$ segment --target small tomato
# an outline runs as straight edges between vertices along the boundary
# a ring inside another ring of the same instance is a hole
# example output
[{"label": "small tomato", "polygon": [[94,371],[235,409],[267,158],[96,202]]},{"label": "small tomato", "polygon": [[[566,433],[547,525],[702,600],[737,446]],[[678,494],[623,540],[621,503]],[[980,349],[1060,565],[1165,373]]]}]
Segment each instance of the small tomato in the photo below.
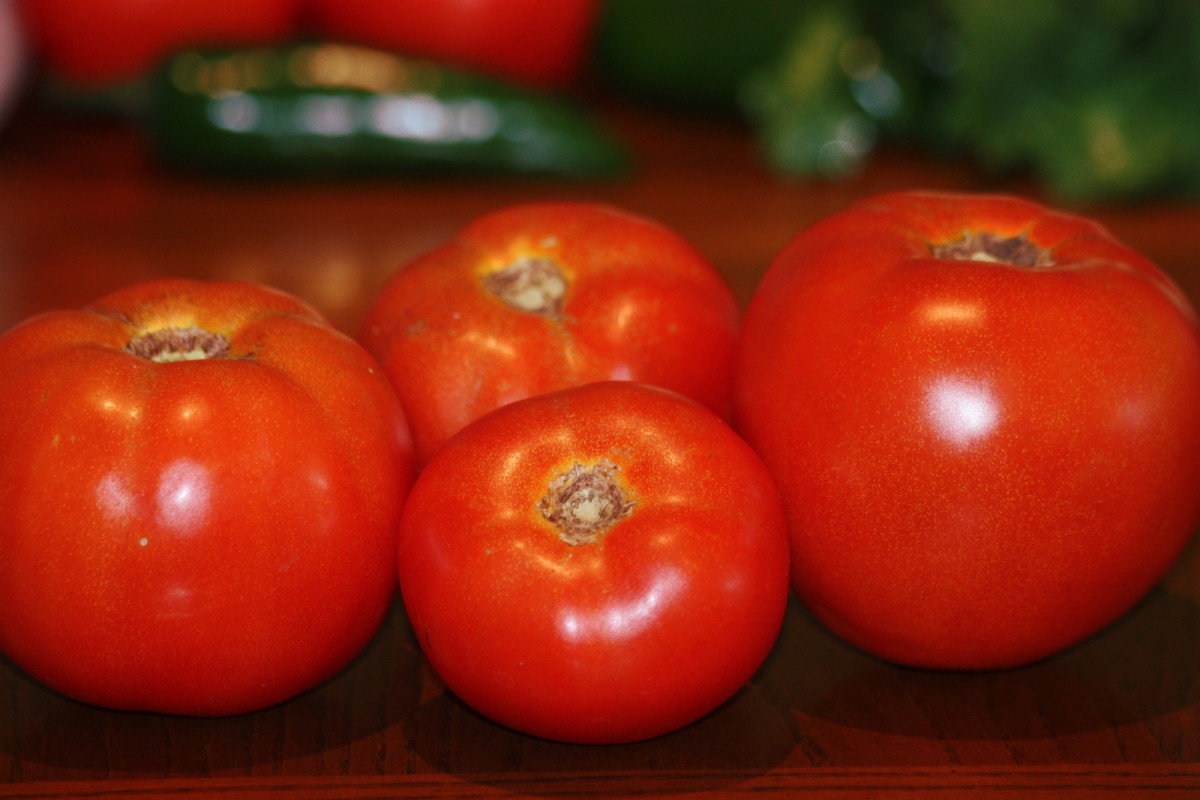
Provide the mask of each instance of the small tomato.
[{"label": "small tomato", "polygon": [[728,415],[739,312],[735,296],[713,267],[681,237],[656,222],[607,207],[585,203],[517,205],[485,215],[464,228],[452,241],[416,259],[393,275],[371,307],[361,338],[367,349],[380,361],[398,393],[413,430],[419,461],[423,462],[463,425],[510,401],[589,382],[619,378],[661,386],[698,400],[721,415]]},{"label": "small tomato", "polygon": [[787,540],[782,509],[773,481],[756,454],[714,413],[669,391],[626,382],[601,382],[523,400],[493,412],[467,427],[434,457],[418,479],[404,513],[399,542],[399,576],[405,608],[432,667],[463,701],[499,723],[536,736],[582,743],[620,742],[652,737],[686,725],[720,705],[750,679],[771,648],[781,624],[788,596]]}]

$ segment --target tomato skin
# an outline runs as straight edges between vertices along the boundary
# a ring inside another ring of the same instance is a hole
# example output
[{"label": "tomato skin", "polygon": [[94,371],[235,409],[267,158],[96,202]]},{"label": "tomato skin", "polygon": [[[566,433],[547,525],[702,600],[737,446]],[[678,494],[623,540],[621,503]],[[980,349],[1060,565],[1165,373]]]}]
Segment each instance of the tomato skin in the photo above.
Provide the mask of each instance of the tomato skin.
[{"label": "tomato skin", "polygon": [[[417,480],[404,513],[399,544],[399,576],[405,608],[432,667],[462,700],[499,723],[536,736],[579,743],[623,742],[652,737],[686,725],[723,703],[751,677],[771,648],[780,627],[788,595],[787,542],[782,508],[772,479],[752,450],[710,411],[669,391],[626,382],[603,382],[527,399],[499,409],[467,427],[433,458]],[[596,542],[568,545],[537,507],[552,480],[577,464],[590,466],[607,459],[616,466],[618,480],[636,505]]]},{"label": "tomato skin", "polygon": [[[406,265],[387,282],[368,314],[360,340],[384,367],[401,400],[414,433],[419,461],[423,462],[463,425],[508,402],[589,382],[622,379],[658,385],[691,397],[723,415],[730,414],[733,361],[740,313],[735,296],[714,268],[681,237],[655,222],[604,206],[586,203],[547,203],[512,206],[480,217],[458,232],[453,240]],[[549,316],[517,310],[484,288],[487,277],[523,258],[546,259],[560,267],[567,287],[560,315]]]},{"label": "tomato skin", "polygon": [[414,55],[449,62],[531,85],[549,88],[565,88],[580,76],[598,6],[597,0],[469,0],[309,0],[308,7],[315,26],[324,35],[343,38]]},{"label": "tomato skin", "polygon": [[[106,707],[198,715],[237,714],[278,703],[323,681],[344,666],[374,635],[395,590],[395,530],[413,470],[410,439],[398,404],[373,361],[357,344],[328,326],[315,310],[284,294],[248,284],[162,280],[129,287],[81,311],[57,311],[34,317],[0,337],[0,415],[22,423],[0,427],[0,603],[0,650],[32,676],[71,697]],[[162,364],[124,351],[125,344],[142,330],[195,325],[228,336],[230,356]]]},{"label": "tomato skin", "polygon": [[[746,312],[735,390],[735,422],[776,475],[790,517],[794,589],[820,619],[849,642],[886,659],[920,667],[974,669],[1011,667],[1040,659],[1094,634],[1126,611],[1160,578],[1187,541],[1199,517],[1196,477],[1200,472],[1200,343],[1194,314],[1183,294],[1153,264],[1115,240],[1097,223],[1008,196],[896,193],[866,200],[803,231],[777,256]],[[929,245],[956,240],[966,231],[1019,235],[1053,254],[1053,266],[1030,267],[932,257]]]},{"label": "tomato skin", "polygon": [[79,86],[100,86],[136,80],[176,49],[197,45],[261,44],[284,41],[296,32],[298,21],[297,0],[81,0],[17,0],[17,7],[38,48],[56,74]]}]

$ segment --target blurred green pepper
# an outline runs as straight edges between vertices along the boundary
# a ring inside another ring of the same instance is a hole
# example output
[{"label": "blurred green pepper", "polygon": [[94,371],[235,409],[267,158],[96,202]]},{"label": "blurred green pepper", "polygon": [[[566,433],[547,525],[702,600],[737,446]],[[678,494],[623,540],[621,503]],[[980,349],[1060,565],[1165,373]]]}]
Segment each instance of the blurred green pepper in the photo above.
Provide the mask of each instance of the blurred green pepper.
[{"label": "blurred green pepper", "polygon": [[186,51],[169,60],[151,79],[146,115],[147,128],[156,151],[170,163],[225,172],[300,174],[343,173],[383,174],[458,171],[594,176],[618,175],[628,167],[628,151],[578,108],[564,100],[481,75],[366,47],[327,43],[272,48]]}]

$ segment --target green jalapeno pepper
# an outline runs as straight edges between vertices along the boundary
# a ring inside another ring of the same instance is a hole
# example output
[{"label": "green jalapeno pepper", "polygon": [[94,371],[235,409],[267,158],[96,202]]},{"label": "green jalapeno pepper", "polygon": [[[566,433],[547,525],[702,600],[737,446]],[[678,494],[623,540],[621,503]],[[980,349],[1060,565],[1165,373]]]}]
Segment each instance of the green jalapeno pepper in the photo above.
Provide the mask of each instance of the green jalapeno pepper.
[{"label": "green jalapeno pepper", "polygon": [[581,109],[559,97],[524,88],[494,78],[363,46],[314,42],[286,47],[233,50],[190,50],[172,57],[150,78],[146,112],[149,135],[158,154],[171,163],[219,171],[296,174],[342,173],[417,173],[460,171],[599,176],[619,174],[628,164],[627,150]]}]

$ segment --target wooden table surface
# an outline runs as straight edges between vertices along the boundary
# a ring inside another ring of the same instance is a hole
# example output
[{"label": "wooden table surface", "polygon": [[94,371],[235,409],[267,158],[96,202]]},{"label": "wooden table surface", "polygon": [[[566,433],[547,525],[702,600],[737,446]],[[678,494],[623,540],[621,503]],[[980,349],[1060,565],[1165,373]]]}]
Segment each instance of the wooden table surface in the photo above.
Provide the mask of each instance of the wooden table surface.
[{"label": "wooden table surface", "polygon": [[[1045,662],[1003,673],[945,674],[893,667],[851,649],[828,634],[796,603],[790,609],[778,645],[755,679],[723,708],[678,733],[630,746],[571,746],[519,736],[476,715],[448,694],[424,663],[399,606],[363,655],[328,684],[278,707],[235,718],[198,719],[98,710],[55,695],[0,660],[0,797],[167,797],[695,797],[793,796],[802,789],[823,798],[914,797],[1200,797],[1200,551],[1194,546],[1144,602],[1102,634]],[[603,114],[635,146],[640,166],[630,178],[611,182],[476,179],[346,182],[244,182],[171,174],[147,160],[135,132],[118,122],[65,118],[26,108],[0,135],[0,330],[41,309],[79,305],[130,282],[164,275],[259,280],[306,297],[346,331],[355,333],[371,296],[397,267],[481,212],[514,202],[560,198],[596,198],[655,218],[677,229],[709,256],[745,301],[774,253],[804,226],[862,196],[903,187],[1032,191],[1029,184],[994,183],[965,164],[896,151],[881,153],[859,179],[843,184],[795,184],[775,178],[759,164],[748,132],[729,122],[681,118],[616,104]],[[1200,301],[1200,207],[1161,202],[1122,208],[1088,209],[1174,276],[1194,301]]]}]

